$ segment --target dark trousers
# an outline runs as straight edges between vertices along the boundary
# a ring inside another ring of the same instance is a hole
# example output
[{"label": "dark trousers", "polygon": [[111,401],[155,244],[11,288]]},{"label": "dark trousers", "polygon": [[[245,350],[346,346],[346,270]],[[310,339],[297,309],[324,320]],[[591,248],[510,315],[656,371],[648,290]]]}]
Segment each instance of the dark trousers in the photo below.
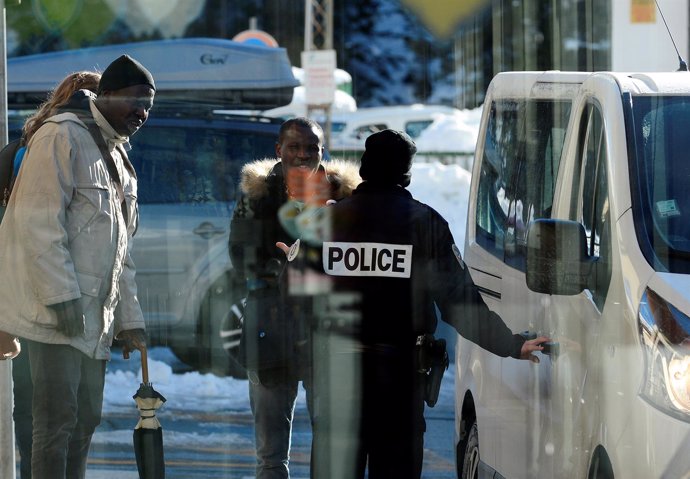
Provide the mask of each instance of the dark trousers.
[{"label": "dark trousers", "polygon": [[32,419],[32,398],[33,390],[30,372],[29,358],[27,351],[26,340],[20,340],[21,344],[24,351],[12,361],[13,392],[14,403],[13,416],[15,424],[15,435],[20,457],[20,479],[31,479]]},{"label": "dark trousers", "polygon": [[106,360],[94,360],[68,345],[55,345],[29,341],[29,355],[34,394],[32,406],[33,420],[32,479],[85,479],[86,464],[92,436],[101,419]]},{"label": "dark trousers", "polygon": [[425,431],[423,391],[420,375],[414,371],[414,357],[412,351],[402,353],[374,352],[356,353],[359,345],[354,341],[332,335],[326,338],[328,348],[321,348],[328,353],[314,361],[314,400],[315,408],[312,462],[312,479],[363,479],[368,469],[368,479],[417,479],[421,477],[423,458],[423,436]]}]

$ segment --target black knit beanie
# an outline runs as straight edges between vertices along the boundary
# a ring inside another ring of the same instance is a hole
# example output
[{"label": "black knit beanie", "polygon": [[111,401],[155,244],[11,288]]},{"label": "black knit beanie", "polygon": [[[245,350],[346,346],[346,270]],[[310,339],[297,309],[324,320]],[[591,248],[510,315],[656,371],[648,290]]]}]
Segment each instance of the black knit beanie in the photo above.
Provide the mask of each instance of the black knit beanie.
[{"label": "black knit beanie", "polygon": [[415,143],[406,133],[390,129],[386,129],[370,135],[365,142],[365,151],[361,158],[361,164],[359,172],[362,179],[366,181],[388,184],[399,185],[406,187],[410,184],[411,176],[410,171],[413,159],[417,150]]},{"label": "black knit beanie", "polygon": [[99,84],[98,92],[99,94],[103,91],[114,91],[136,85],[147,85],[156,90],[152,74],[140,63],[128,55],[124,54],[112,62],[105,70],[102,74]]}]

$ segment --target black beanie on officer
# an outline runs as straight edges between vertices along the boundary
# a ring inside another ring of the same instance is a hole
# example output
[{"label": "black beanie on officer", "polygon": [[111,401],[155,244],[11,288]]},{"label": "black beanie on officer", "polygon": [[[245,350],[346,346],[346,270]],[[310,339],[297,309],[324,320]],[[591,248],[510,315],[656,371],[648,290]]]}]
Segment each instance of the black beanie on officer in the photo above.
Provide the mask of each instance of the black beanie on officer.
[{"label": "black beanie on officer", "polygon": [[405,187],[409,186],[411,178],[410,168],[417,149],[415,143],[406,133],[390,129],[386,129],[370,135],[365,142],[365,151],[361,157],[360,176],[365,181],[394,185],[399,185]]},{"label": "black beanie on officer", "polygon": [[128,55],[124,54],[112,62],[101,75],[98,90],[99,95],[103,91],[114,91],[136,85],[149,85],[154,91],[156,88],[152,74],[139,62]]}]

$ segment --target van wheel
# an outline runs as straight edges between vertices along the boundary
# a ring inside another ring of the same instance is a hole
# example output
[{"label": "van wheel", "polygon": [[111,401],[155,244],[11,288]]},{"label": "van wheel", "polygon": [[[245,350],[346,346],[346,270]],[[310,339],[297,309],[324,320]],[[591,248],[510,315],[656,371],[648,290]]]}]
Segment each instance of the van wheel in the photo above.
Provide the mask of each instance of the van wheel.
[{"label": "van wheel", "polygon": [[602,446],[597,446],[591,462],[588,477],[590,479],[614,479],[613,469],[608,455]]},{"label": "van wheel", "polygon": [[472,418],[472,423],[464,438],[459,441],[456,452],[457,456],[458,479],[478,479],[478,473],[480,460],[479,449],[479,445],[478,428],[475,419]]}]

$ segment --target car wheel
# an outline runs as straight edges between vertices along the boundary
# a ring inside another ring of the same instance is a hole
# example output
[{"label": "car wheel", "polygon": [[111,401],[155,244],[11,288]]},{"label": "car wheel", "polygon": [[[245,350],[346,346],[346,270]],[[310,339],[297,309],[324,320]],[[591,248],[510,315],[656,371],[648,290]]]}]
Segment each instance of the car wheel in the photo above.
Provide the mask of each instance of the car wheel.
[{"label": "car wheel", "polygon": [[221,346],[227,355],[230,363],[229,368],[233,377],[237,377],[246,378],[246,372],[239,359],[239,348],[244,318],[244,310],[246,303],[246,299],[242,299],[231,306],[226,313],[220,323],[218,334],[221,342]]},{"label": "car wheel", "polygon": [[472,419],[472,423],[464,438],[459,441],[457,448],[457,453],[458,475],[459,479],[478,479],[478,473],[480,460],[479,447],[478,426],[477,428],[476,420]]},{"label": "car wheel", "polygon": [[201,306],[199,316],[200,331],[199,338],[199,351],[201,360],[200,369],[221,376],[229,376],[241,379],[246,379],[246,370],[238,363],[239,340],[242,324],[241,309],[238,309],[238,302],[232,302],[229,298],[228,289],[216,284],[207,294]]},{"label": "car wheel", "polygon": [[210,288],[205,295],[200,305],[197,317],[197,328],[192,346],[182,347],[170,347],[180,360],[199,372],[206,373],[210,372],[218,376],[228,376],[240,379],[246,379],[246,370],[238,363],[239,337],[241,330],[241,317],[237,317],[237,309],[233,303],[229,289],[224,281],[219,281]]}]

